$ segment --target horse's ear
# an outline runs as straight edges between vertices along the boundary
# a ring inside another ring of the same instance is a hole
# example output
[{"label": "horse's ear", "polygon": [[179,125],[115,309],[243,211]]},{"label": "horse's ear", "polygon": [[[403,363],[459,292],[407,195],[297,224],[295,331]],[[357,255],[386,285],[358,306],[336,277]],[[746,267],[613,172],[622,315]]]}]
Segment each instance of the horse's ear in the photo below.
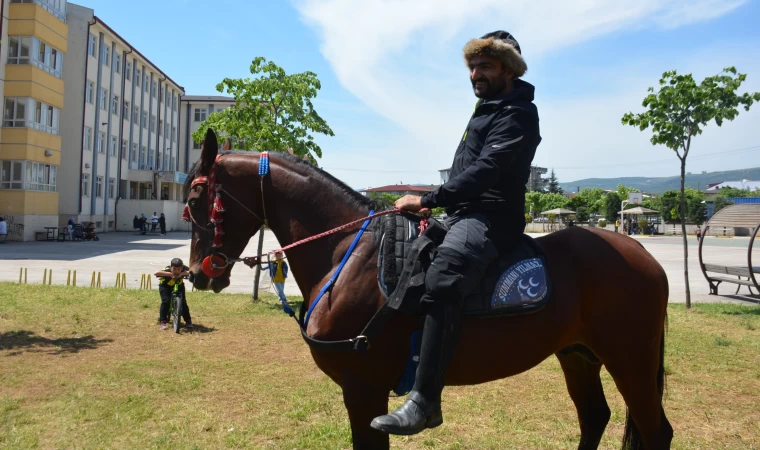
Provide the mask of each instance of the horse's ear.
[{"label": "horse's ear", "polygon": [[226,151],[231,150],[231,140],[228,138],[227,138],[222,148],[223,151]]},{"label": "horse's ear", "polygon": [[200,159],[200,172],[203,174],[207,174],[215,162],[218,152],[218,144],[216,135],[213,130],[209,128],[207,131],[202,147]]}]

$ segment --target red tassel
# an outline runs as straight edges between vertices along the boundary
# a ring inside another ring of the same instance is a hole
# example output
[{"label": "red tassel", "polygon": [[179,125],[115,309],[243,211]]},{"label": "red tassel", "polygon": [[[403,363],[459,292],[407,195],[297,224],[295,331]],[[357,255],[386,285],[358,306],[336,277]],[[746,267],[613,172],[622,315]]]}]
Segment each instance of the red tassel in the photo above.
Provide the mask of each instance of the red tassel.
[{"label": "red tassel", "polygon": [[182,216],[182,220],[190,223],[191,219],[189,211],[189,207],[186,205],[184,208]]},{"label": "red tassel", "polygon": [[222,245],[222,236],[224,233],[221,224],[217,224],[215,228],[214,237],[213,244],[212,242],[212,247],[221,247]]},{"label": "red tassel", "polygon": [[211,223],[219,223],[223,222],[223,214],[225,210],[224,205],[221,198],[221,195],[217,193],[216,197],[214,201],[214,205],[213,210],[211,216]]}]

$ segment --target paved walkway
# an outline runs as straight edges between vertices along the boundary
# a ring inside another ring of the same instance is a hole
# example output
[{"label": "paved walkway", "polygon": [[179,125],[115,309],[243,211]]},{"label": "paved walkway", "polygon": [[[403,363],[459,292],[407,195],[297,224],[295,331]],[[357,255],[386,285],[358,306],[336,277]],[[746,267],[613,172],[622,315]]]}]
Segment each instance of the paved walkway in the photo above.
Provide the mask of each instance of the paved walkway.
[{"label": "paved walkway", "polygon": [[[42,283],[44,268],[53,269],[53,284],[66,284],[67,270],[77,270],[78,285],[89,285],[93,269],[102,272],[102,285],[114,286],[117,271],[127,273],[127,287],[138,287],[142,273],[152,273],[166,266],[174,256],[187,260],[189,253],[189,232],[176,232],[163,236],[145,236],[128,233],[99,233],[99,242],[30,242],[20,243],[10,242],[0,245],[0,281],[18,281],[20,267],[28,268],[28,283]],[[683,302],[685,293],[683,274],[683,254],[681,237],[636,237],[644,246],[662,265],[667,272],[670,285],[670,298],[672,302]],[[705,261],[717,264],[734,265],[745,264],[749,239],[741,237],[723,238],[707,237],[705,241]],[[709,296],[709,288],[699,268],[696,237],[689,237],[689,260],[690,284],[693,302],[732,301],[730,296]],[[224,292],[251,293],[255,271],[239,263],[232,271],[231,286]],[[272,233],[265,233],[264,250],[268,251],[280,247]],[[286,283],[286,295],[301,295],[291,276]],[[243,254],[255,255],[257,239],[255,235]],[[266,292],[274,292],[265,273],[262,277],[262,289]],[[720,294],[734,294],[736,285],[723,285]],[[756,243],[753,260],[760,263],[760,243]],[[747,294],[747,287],[742,287],[741,292]],[[542,235],[537,232],[534,237]]]}]

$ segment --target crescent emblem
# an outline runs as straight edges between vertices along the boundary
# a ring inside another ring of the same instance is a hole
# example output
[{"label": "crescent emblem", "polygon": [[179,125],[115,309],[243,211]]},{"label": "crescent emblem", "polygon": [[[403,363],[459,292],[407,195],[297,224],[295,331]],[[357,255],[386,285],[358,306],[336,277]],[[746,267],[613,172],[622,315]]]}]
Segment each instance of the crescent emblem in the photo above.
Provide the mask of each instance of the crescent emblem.
[{"label": "crescent emblem", "polygon": [[526,294],[531,297],[535,297],[536,293],[534,292],[530,292],[534,289],[532,288],[531,288],[526,291]]},{"label": "crescent emblem", "polygon": [[531,287],[535,287],[539,286],[539,283],[537,282],[534,284],[533,280],[535,279],[532,276],[529,280],[529,283]]},{"label": "crescent emblem", "polygon": [[529,288],[529,286],[527,285],[523,285],[523,280],[520,280],[518,284],[518,286],[521,290],[525,290]]}]

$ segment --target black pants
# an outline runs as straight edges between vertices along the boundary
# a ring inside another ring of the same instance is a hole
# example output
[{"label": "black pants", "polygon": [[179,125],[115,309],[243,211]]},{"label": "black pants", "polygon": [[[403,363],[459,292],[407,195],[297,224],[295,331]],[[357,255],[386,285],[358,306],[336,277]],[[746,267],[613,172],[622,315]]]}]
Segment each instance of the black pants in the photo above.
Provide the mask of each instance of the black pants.
[{"label": "black pants", "polygon": [[487,268],[499,255],[512,250],[518,241],[522,231],[516,228],[507,233],[507,228],[490,222],[486,216],[481,214],[469,214],[461,217],[451,217],[446,221],[450,229],[443,242],[439,247],[425,278],[426,291],[421,300],[426,315],[421,345],[420,363],[418,367],[414,390],[420,393],[428,401],[439,402],[444,382],[444,375],[453,357],[461,329],[462,313],[462,306],[464,298],[475,289],[485,274]]},{"label": "black pants", "polygon": [[166,234],[166,223],[164,222],[160,222],[159,224],[160,226],[161,234]]},{"label": "black pants", "polygon": [[[170,304],[173,290],[173,286],[169,286],[165,284],[159,284],[159,290],[161,301],[159,321],[170,321],[169,312]],[[182,313],[182,317],[186,324],[192,323],[189,307],[186,301],[185,290],[185,285],[183,283],[177,288],[183,300]]]}]

